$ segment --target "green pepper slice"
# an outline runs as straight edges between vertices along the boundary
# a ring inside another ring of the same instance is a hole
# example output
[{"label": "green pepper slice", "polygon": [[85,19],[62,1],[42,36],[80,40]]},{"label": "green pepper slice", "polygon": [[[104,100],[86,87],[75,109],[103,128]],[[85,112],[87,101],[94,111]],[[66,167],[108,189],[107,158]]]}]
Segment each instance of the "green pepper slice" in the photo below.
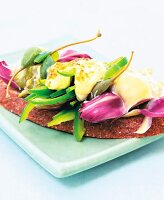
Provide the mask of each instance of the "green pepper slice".
[{"label": "green pepper slice", "polygon": [[25,101],[29,101],[33,99],[37,96],[37,95],[33,93],[29,95],[25,98],[24,99]]},{"label": "green pepper slice", "polygon": [[21,116],[20,117],[19,123],[20,123],[27,119],[29,114],[31,111],[35,106],[36,105],[30,102],[25,106],[25,107],[22,112]]},{"label": "green pepper slice", "polygon": [[105,62],[105,66],[106,64],[109,68],[110,67],[115,64],[119,64],[117,65],[124,66],[126,63],[127,65],[127,58],[122,56],[123,57],[120,57],[110,62]]},{"label": "green pepper slice", "polygon": [[64,110],[60,112],[54,116],[52,121],[49,122],[47,126],[50,127],[52,126],[61,124],[63,122],[70,121],[74,119],[75,117],[75,110],[71,109],[73,110]]},{"label": "green pepper slice", "polygon": [[40,73],[41,79],[45,79],[47,75],[47,69],[55,63],[55,62],[51,56],[49,56],[51,55],[47,56],[45,60],[43,62],[40,69]]},{"label": "green pepper slice", "polygon": [[78,101],[76,100],[72,101],[68,104],[72,107],[74,107]]},{"label": "green pepper slice", "polygon": [[76,96],[74,91],[72,91],[70,92],[65,94],[61,96],[54,98],[50,98],[46,99],[42,98],[36,98],[31,101],[31,102],[35,104],[46,105],[53,105],[67,102],[67,101],[72,99],[76,97],[74,96]]},{"label": "green pepper slice", "polygon": [[126,57],[121,57],[108,64],[109,68],[107,70],[105,74],[104,79],[105,80],[112,78],[117,75],[124,66],[127,66],[125,65],[129,62],[128,61]]},{"label": "green pepper slice", "polygon": [[50,53],[52,58],[55,62],[58,61],[59,57],[59,55],[58,51],[55,51]]},{"label": "green pepper slice", "polygon": [[19,93],[18,97],[21,98],[26,96],[29,95],[29,90],[27,89],[25,89]]},{"label": "green pepper slice", "polygon": [[50,95],[52,92],[53,91],[49,89],[45,86],[40,86],[42,87],[30,89],[29,92],[33,94],[40,95],[38,96],[43,95]]},{"label": "green pepper slice", "polygon": [[60,89],[62,90],[58,90],[51,94],[50,97],[53,98],[60,96],[66,93],[66,90],[64,89]]},{"label": "green pepper slice", "polygon": [[75,117],[73,126],[74,128],[73,133],[76,140],[76,141],[80,141],[79,142],[82,140],[84,133],[85,135],[84,120],[82,119],[80,119],[80,115],[79,111],[80,107],[80,104],[78,103],[75,109]]},{"label": "green pepper slice", "polygon": [[66,93],[70,92],[71,91],[75,90],[75,85],[71,86],[66,89]]},{"label": "green pepper slice", "polygon": [[58,73],[63,76],[70,77],[75,76],[76,70],[77,69],[73,68],[67,71],[61,70],[63,71],[57,70],[57,74]]},{"label": "green pepper slice", "polygon": [[38,54],[34,60],[34,63],[38,63],[36,64],[43,62],[47,57],[47,56],[51,53],[46,51],[44,52],[39,53],[39,56]]}]

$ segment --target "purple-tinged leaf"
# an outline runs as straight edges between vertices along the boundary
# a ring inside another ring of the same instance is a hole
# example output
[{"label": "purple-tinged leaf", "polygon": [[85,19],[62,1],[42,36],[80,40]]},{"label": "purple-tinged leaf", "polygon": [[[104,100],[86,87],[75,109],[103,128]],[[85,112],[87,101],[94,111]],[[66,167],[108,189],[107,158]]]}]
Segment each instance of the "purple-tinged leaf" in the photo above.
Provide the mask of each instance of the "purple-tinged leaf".
[{"label": "purple-tinged leaf", "polygon": [[[6,62],[4,61],[0,61],[0,79],[2,79],[7,85],[11,77],[11,70],[8,68],[6,67],[8,66]],[[16,89],[18,89],[19,88],[17,84],[13,81],[12,80],[11,86]]]},{"label": "purple-tinged leaf", "polygon": [[66,51],[62,54],[60,56],[59,60],[57,61],[62,62],[68,62],[74,60],[78,58],[82,58],[91,59],[91,57],[87,54],[80,53],[76,51],[72,50],[68,50]]},{"label": "purple-tinged leaf", "polygon": [[11,73],[11,70],[7,68],[7,63],[4,61],[0,61],[0,76],[6,77],[10,77]]},{"label": "purple-tinged leaf", "polygon": [[141,110],[141,113],[146,116],[149,117],[164,117],[164,97],[160,97],[162,98],[154,99],[153,99],[148,103],[146,108]]},{"label": "purple-tinged leaf", "polygon": [[164,117],[164,97],[160,97],[162,98],[154,99],[150,100],[145,109],[141,109],[140,111],[145,117],[141,125],[135,133],[142,134],[144,133],[151,127],[152,123],[152,118],[155,117]]},{"label": "purple-tinged leaf", "polygon": [[81,109],[80,110],[81,113],[80,117],[87,121],[95,123],[103,121],[109,119],[118,118],[125,114],[127,111],[126,107],[125,107],[124,103],[120,97],[115,94],[108,92],[107,92],[95,98],[90,101],[86,102],[84,102]]}]

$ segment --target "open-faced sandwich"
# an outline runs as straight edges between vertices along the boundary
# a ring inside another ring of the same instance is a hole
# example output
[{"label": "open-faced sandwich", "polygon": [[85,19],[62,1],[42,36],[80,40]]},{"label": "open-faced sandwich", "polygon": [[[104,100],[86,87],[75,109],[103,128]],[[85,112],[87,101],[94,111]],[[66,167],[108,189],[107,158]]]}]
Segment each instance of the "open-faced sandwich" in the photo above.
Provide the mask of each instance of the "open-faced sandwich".
[{"label": "open-faced sandwich", "polygon": [[67,132],[73,134],[77,141],[81,141],[84,136],[100,138],[129,138],[150,136],[164,133],[164,85],[157,81],[153,80],[152,75],[150,70],[136,70],[131,67],[133,52],[131,54],[130,58],[120,57],[112,61],[100,61],[96,60],[90,55],[72,50],[60,51],[68,47],[85,42],[89,42],[101,36],[100,32],[94,38],[80,42],[77,42],[63,46],[53,51],[49,51],[39,47],[32,47],[25,52],[21,62],[21,68],[11,71],[5,61],[0,61],[0,104],[8,110],[20,116],[20,123],[26,119],[43,126]]}]

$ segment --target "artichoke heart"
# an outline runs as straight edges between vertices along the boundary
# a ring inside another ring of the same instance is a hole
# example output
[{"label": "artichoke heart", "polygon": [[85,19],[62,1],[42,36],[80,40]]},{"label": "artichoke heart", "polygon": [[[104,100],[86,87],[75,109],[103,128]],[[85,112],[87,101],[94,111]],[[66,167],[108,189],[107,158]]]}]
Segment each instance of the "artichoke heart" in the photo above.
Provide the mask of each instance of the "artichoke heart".
[{"label": "artichoke heart", "polygon": [[24,89],[26,88],[30,89],[34,87],[37,87],[39,85],[40,73],[40,69],[41,65],[37,64],[39,65],[36,65],[26,68],[20,72],[19,73],[14,79],[14,80],[20,88]]}]

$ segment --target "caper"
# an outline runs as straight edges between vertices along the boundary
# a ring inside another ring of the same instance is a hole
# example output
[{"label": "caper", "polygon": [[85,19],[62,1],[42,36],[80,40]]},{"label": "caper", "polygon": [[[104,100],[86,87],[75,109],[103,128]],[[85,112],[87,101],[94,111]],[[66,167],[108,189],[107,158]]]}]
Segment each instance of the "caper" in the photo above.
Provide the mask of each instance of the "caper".
[{"label": "caper", "polygon": [[25,52],[21,61],[21,66],[25,68],[26,67],[28,67],[34,65],[34,61],[37,56],[42,52],[46,50],[45,49],[38,47],[32,47],[30,48]]},{"label": "caper", "polygon": [[113,83],[113,79],[106,79],[108,80],[99,81],[94,87],[91,92],[91,98],[93,98],[99,95],[100,95],[108,89]]}]

